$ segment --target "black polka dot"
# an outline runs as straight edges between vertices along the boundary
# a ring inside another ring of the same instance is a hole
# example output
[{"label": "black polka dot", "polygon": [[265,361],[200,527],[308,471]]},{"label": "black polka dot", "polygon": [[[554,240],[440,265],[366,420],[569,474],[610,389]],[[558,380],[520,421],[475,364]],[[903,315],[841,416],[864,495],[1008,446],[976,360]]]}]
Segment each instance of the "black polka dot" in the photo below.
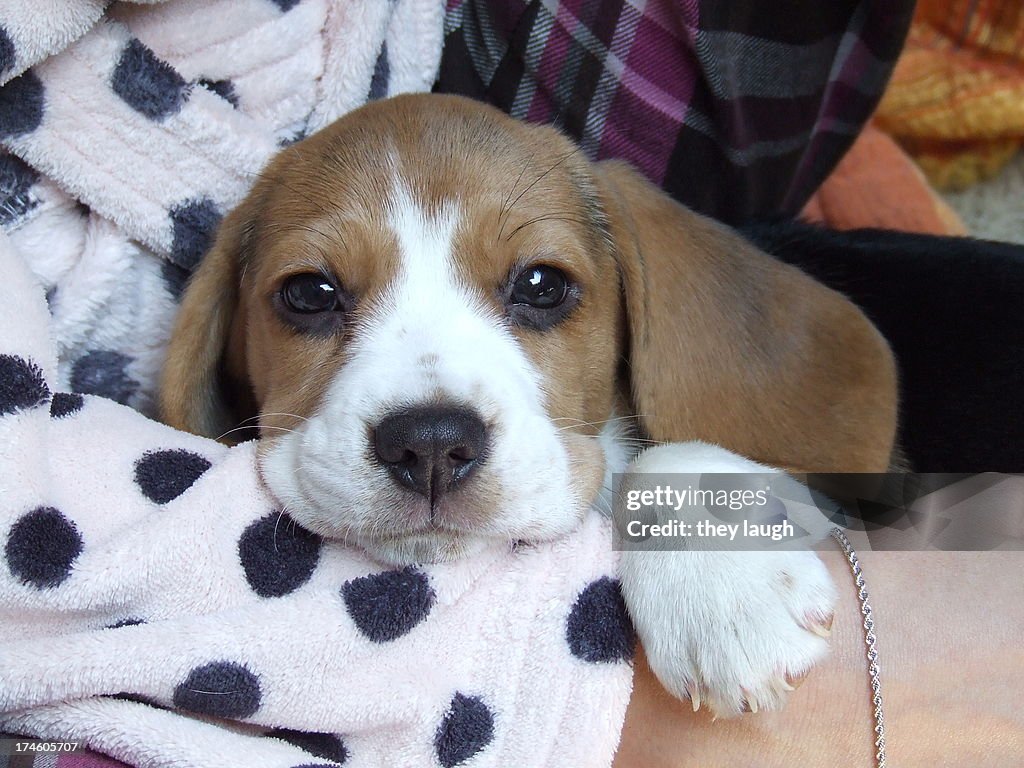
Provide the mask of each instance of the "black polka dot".
[{"label": "black polka dot", "polygon": [[234,107],[238,108],[239,102],[232,81],[228,80],[215,80],[201,79],[197,83],[206,89],[211,91],[230,103]]},{"label": "black polka dot", "polygon": [[38,173],[18,157],[10,154],[2,154],[0,158],[0,225],[8,226],[22,218],[39,204],[39,200],[31,195],[31,188],[39,179]]},{"label": "black polka dot", "polygon": [[389,571],[352,580],[342,587],[342,594],[348,613],[361,632],[372,641],[380,643],[394,640],[406,634],[427,617],[433,606],[436,596],[425,574],[410,567],[402,570]]},{"label": "black polka dot", "polygon": [[66,417],[75,413],[82,409],[84,402],[82,394],[57,392],[53,396],[50,406],[50,416],[57,419]]},{"label": "black polka dot", "polygon": [[567,620],[567,641],[573,655],[587,662],[612,662],[632,659],[635,651],[635,632],[620,591],[619,581],[604,577],[587,586],[579,595]]},{"label": "black polka dot", "polygon": [[215,203],[206,197],[202,199],[186,201],[173,208],[169,213],[172,224],[173,236],[170,258],[177,265],[191,272],[199,263],[211,245],[222,215]]},{"label": "black polka dot", "polygon": [[387,96],[390,74],[390,67],[387,44],[383,42],[379,54],[377,58],[372,76],[367,101],[373,101]]},{"label": "black polka dot", "polygon": [[184,682],[178,685],[173,696],[174,707],[197,713],[226,718],[247,718],[259,709],[261,701],[261,691],[258,677],[243,665],[223,661],[210,663],[192,670]]},{"label": "black polka dot", "polygon": [[50,398],[50,391],[46,383],[41,370],[36,364],[21,357],[9,355],[0,355],[0,416],[7,415],[22,410],[33,408],[44,404]]},{"label": "black polka dot", "polygon": [[302,0],[269,0],[283,12],[287,12],[296,6]]},{"label": "black polka dot", "polygon": [[251,524],[242,535],[238,547],[239,557],[250,587],[261,597],[278,597],[294,591],[308,581],[318,563],[322,542],[320,538],[299,525],[286,514],[275,512]]},{"label": "black polka dot", "polygon": [[135,480],[144,495],[152,501],[162,505],[178,497],[194,484],[199,477],[210,468],[211,463],[201,455],[182,449],[149,451],[135,464]]},{"label": "black polka dot", "polygon": [[317,757],[332,761],[338,764],[344,764],[350,754],[341,738],[332,734],[300,731],[287,729],[275,729],[265,735],[283,740]]},{"label": "black polka dot", "polygon": [[0,75],[5,74],[15,66],[17,56],[14,44],[7,30],[2,26],[0,26]]},{"label": "black polka dot", "polygon": [[471,758],[487,746],[493,738],[494,730],[494,718],[489,709],[480,698],[456,693],[444,718],[435,736],[435,749],[439,762],[446,768],[451,768]]},{"label": "black polka dot", "polygon": [[186,269],[168,260],[164,260],[161,265],[161,274],[170,295],[175,301],[179,301],[187,285],[191,273]]},{"label": "black polka dot", "polygon": [[178,111],[184,102],[188,92],[187,83],[172,66],[158,58],[153,52],[137,39],[132,39],[126,45],[114,70],[111,83],[114,92],[132,108],[151,119],[160,120]]},{"label": "black polka dot", "polygon": [[56,587],[69,577],[74,562],[83,549],[83,542],[75,526],[56,509],[51,507],[40,507],[21,517],[11,528],[5,548],[5,557],[10,572],[25,583],[41,589]]},{"label": "black polka dot", "polygon": [[44,111],[45,93],[42,82],[31,69],[10,81],[0,89],[0,138],[13,138],[34,131],[41,123]]},{"label": "black polka dot", "polygon": [[74,362],[72,366],[70,381],[73,392],[98,395],[126,405],[139,388],[139,383],[127,373],[127,367],[134,361],[129,356],[112,350],[93,350],[88,352]]}]

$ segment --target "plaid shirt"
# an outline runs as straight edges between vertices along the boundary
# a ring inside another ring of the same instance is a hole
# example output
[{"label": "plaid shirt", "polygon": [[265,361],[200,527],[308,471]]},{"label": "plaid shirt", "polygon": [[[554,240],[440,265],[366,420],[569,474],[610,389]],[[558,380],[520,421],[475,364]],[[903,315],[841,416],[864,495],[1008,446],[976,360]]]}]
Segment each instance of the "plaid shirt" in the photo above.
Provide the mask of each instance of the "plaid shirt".
[{"label": "plaid shirt", "polygon": [[626,158],[681,202],[730,223],[777,214],[796,215],[842,156],[877,105],[908,30],[914,0],[784,0],[780,2],[728,2],[709,0],[448,0],[445,45],[437,91],[463,94],[492,103],[517,118],[555,124],[578,141],[591,158]]}]

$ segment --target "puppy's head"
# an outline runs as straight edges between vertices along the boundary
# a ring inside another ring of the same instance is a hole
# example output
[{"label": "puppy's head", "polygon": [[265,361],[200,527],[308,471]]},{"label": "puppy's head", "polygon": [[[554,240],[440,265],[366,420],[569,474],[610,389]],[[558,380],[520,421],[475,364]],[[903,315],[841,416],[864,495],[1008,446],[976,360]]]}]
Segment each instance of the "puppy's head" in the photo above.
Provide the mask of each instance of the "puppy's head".
[{"label": "puppy's head", "polygon": [[591,164],[557,131],[516,122],[488,107],[454,97],[410,96],[370,104],[277,156],[244,202],[228,216],[186,294],[165,370],[161,404],[168,424],[217,437],[249,417],[259,418],[259,461],[266,483],[298,521],[325,535],[345,538],[394,563],[449,558],[493,541],[548,539],[570,530],[601,489],[615,448],[614,411],[620,391],[649,437],[657,440],[706,439],[769,462],[805,468],[883,469],[892,441],[894,382],[889,352],[872,327],[847,301],[674,203],[621,164]]}]

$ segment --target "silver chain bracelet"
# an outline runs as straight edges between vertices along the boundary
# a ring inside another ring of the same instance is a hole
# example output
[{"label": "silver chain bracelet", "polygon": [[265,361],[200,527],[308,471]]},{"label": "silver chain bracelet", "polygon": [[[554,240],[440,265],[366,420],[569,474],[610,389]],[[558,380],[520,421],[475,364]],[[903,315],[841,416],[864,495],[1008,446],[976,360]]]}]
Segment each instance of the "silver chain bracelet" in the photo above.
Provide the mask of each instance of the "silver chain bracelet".
[{"label": "silver chain bracelet", "polygon": [[843,550],[850,566],[858,592],[863,617],[864,639],[868,664],[868,672],[874,710],[874,725],[876,753],[875,758],[877,768],[886,768],[886,752],[885,727],[879,665],[872,609],[868,601],[868,593],[859,560],[848,538],[840,528],[836,527],[830,532]]}]

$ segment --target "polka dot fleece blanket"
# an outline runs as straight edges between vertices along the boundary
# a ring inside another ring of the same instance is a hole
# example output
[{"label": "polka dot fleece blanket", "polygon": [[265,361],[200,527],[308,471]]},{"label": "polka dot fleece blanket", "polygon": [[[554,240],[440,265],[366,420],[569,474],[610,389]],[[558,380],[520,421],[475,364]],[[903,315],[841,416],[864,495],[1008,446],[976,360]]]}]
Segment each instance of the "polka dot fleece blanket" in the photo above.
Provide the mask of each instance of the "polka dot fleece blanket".
[{"label": "polka dot fleece blanket", "polygon": [[489,554],[446,565],[389,569],[336,542],[322,541],[279,511],[258,482],[253,442],[231,447],[170,429],[106,398],[58,392],[44,293],[5,238],[0,234],[0,273],[5,276],[5,308],[0,323],[0,731],[74,740],[135,766],[286,768],[314,765],[379,766],[608,766],[616,746],[631,688],[634,634],[618,589],[608,521],[594,514],[566,540]]},{"label": "polka dot fleece blanket", "polygon": [[47,289],[59,355],[57,380],[62,389],[99,394],[148,412],[178,294],[206,248],[222,214],[239,202],[262,167],[279,148],[321,128],[367,100],[403,92],[430,90],[439,66],[443,32],[443,0],[153,0],[109,3],[104,0],[34,0],[0,3],[0,144],[0,224]]},{"label": "polka dot fleece blanket", "polygon": [[[76,740],[133,766],[292,768],[296,766],[598,766],[610,764],[630,692],[633,634],[618,591],[607,523],[593,517],[566,540],[446,565],[393,571],[304,530],[277,509],[257,480],[252,443],[230,448],[146,420],[177,295],[223,213],[239,200],[275,149],[321,127],[369,98],[430,88],[441,56],[441,0],[177,0],[110,4],[96,0],[35,0],[0,7],[0,228],[0,274],[4,275],[0,320],[0,731]],[[96,756],[74,766],[109,765]]]}]

